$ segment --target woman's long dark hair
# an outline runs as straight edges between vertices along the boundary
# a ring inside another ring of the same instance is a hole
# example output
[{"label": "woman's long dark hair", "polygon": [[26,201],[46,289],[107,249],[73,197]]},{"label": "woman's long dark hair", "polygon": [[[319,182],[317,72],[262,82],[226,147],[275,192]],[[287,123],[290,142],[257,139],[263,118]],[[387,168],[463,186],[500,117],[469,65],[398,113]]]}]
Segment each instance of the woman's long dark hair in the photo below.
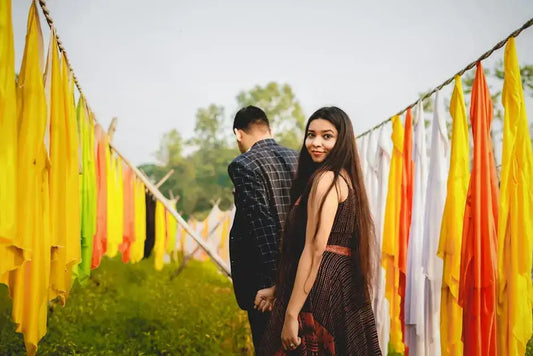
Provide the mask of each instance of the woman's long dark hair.
[{"label": "woman's long dark hair", "polygon": [[[375,238],[373,224],[358,155],[352,123],[346,113],[337,107],[324,107],[316,111],[308,120],[305,129],[306,136],[310,124],[313,120],[320,119],[326,120],[333,124],[338,132],[336,143],[323,162],[315,164],[305,146],[305,138],[301,149],[296,176],[291,189],[291,208],[288,215],[282,239],[281,253],[278,284],[282,288],[276,288],[278,294],[284,286],[291,290],[293,285],[299,260],[304,247],[307,218],[307,204],[310,192],[317,177],[328,171],[334,172],[334,179],[328,192],[336,185],[342,171],[347,173],[354,194],[350,194],[355,206],[354,227],[354,247],[353,260],[356,279],[364,289],[367,298],[370,298],[374,256],[372,256]],[[321,212],[327,193],[321,201],[319,210]]]}]

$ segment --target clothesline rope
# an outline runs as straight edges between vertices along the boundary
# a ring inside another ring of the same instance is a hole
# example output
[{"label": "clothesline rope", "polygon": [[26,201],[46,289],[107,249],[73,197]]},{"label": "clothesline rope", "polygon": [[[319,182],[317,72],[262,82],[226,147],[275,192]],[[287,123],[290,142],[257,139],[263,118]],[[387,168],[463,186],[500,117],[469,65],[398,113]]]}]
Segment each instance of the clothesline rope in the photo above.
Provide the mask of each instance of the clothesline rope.
[{"label": "clothesline rope", "polygon": [[[60,50],[64,55],[68,66],[73,77],[74,82],[81,96],[86,98],[82,90],[78,80],[75,74],[67,55],[65,48],[64,48],[57,32],[58,31],[53,31],[54,35],[55,35],[58,46]],[[53,19],[51,18],[49,10],[47,9],[45,0],[38,0],[40,6],[42,10],[46,20],[51,30],[53,30],[54,26]]]},{"label": "clothesline rope", "polygon": [[401,115],[409,109],[414,107],[418,101],[422,100],[423,101],[431,96],[435,93],[440,90],[445,86],[449,84],[454,80],[455,76],[461,76],[467,71],[473,68],[479,62],[483,60],[488,58],[493,52],[503,47],[511,37],[516,37],[524,30],[532,26],[533,26],[533,17],[522,26],[513,32],[503,40],[499,42],[495,45],[489,50],[483,54],[477,59],[469,64],[461,70],[452,76],[444,82],[429,92],[425,94],[422,98],[418,99],[396,114],[389,118],[376,125],[372,128],[368,130],[357,136],[357,138],[363,137],[372,131],[387,123],[391,121],[392,117]]},{"label": "clothesline rope", "polygon": [[[195,241],[210,257],[220,270],[226,275],[231,278],[230,271],[228,267],[217,254],[213,252],[209,246],[189,227],[187,223],[176,211],[171,205],[167,198],[151,183],[149,179],[145,176],[119,152],[115,146],[110,141],[109,146],[133,171],[155,198],[159,200],[185,230]],[[36,2],[38,1],[49,26],[52,32],[51,33],[55,35],[59,48],[64,55],[68,66],[72,74],[75,83],[81,96],[88,102],[75,75],[59,36],[55,30],[53,19],[51,18],[49,10],[47,9],[45,0],[33,0]],[[97,123],[96,118],[94,123]]]},{"label": "clothesline rope", "polygon": [[[477,62],[484,60],[491,56],[493,52],[503,47],[510,37],[516,37],[524,30],[532,26],[533,26],[533,17],[522,26],[513,32],[503,40],[499,42],[477,59],[470,63],[461,70],[449,78],[444,82],[427,93],[421,98],[412,103],[399,112],[357,136],[357,138],[363,137],[372,131],[389,122],[390,122],[393,116],[401,115],[410,108],[414,107],[419,100],[423,101],[453,81],[455,76],[462,76],[467,71],[473,68]],[[85,98],[85,96],[68,58],[67,53],[63,46],[58,34],[54,31],[59,48],[64,55],[74,79],[77,88],[81,95]],[[38,0],[40,6],[50,28],[53,29],[53,20],[50,15],[49,10],[47,9],[45,0]]]}]

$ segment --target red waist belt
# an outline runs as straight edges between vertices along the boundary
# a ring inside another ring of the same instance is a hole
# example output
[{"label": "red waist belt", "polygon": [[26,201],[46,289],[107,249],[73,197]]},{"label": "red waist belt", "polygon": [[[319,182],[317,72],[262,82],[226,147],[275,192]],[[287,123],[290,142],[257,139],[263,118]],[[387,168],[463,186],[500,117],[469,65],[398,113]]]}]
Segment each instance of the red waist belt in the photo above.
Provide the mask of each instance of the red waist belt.
[{"label": "red waist belt", "polygon": [[345,256],[351,256],[352,254],[352,249],[348,247],[337,245],[327,245],[325,249],[325,251],[331,252],[334,253]]}]

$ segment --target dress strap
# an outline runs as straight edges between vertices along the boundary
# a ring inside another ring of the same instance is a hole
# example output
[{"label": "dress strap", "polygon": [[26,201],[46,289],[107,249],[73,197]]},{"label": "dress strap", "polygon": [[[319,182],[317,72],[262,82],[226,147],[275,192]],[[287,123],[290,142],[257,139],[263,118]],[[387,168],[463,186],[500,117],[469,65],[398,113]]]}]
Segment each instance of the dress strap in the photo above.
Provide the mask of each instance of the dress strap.
[{"label": "dress strap", "polygon": [[348,189],[352,189],[351,182],[348,181],[346,177],[343,176],[345,175],[339,174],[340,178],[341,176],[347,185],[348,187]]}]

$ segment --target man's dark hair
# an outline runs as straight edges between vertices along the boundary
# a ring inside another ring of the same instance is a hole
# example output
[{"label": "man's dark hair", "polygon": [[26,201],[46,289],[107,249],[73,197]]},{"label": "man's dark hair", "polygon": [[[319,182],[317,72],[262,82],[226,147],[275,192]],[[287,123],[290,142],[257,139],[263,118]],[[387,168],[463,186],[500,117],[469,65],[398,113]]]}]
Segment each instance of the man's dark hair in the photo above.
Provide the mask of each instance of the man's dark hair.
[{"label": "man's dark hair", "polygon": [[241,108],[236,114],[234,120],[233,129],[239,129],[243,130],[247,132],[254,125],[265,125],[268,129],[270,128],[268,118],[263,110],[255,106],[250,105],[246,107]]}]

